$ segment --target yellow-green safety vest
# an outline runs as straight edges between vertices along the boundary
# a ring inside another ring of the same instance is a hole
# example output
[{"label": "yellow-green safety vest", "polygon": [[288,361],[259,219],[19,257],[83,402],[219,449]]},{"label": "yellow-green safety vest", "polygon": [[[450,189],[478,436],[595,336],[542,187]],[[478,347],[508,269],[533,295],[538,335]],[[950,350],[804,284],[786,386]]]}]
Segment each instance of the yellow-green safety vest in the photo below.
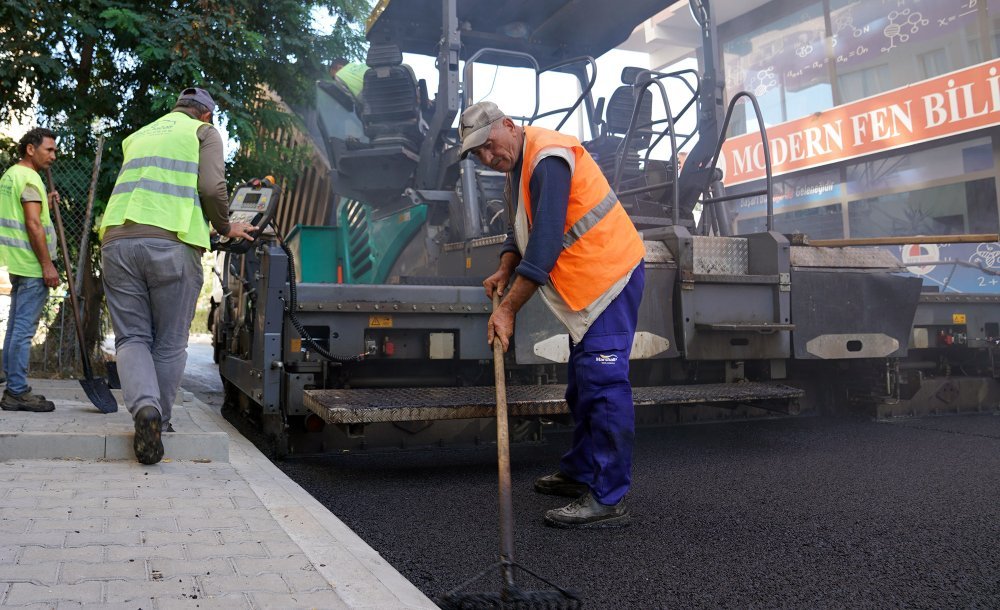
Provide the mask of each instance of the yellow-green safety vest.
[{"label": "yellow-green safety vest", "polygon": [[124,224],[128,221],[155,226],[175,233],[181,241],[196,247],[208,249],[209,245],[209,227],[202,211],[197,187],[200,143],[197,134],[198,129],[207,124],[176,110],[130,134],[123,142],[123,165],[104,214],[99,233],[102,239],[107,228]]},{"label": "yellow-green safety vest", "polygon": [[341,81],[352,93],[356,98],[360,99],[363,90],[364,82],[364,76],[370,67],[365,64],[355,62],[351,62],[343,66],[336,74],[335,78]]},{"label": "yellow-green safety vest", "polygon": [[6,171],[0,179],[0,266],[6,266],[10,274],[26,277],[43,277],[41,265],[31,246],[28,235],[21,196],[27,186],[32,186],[41,195],[41,220],[45,233],[48,250],[51,260],[56,257],[56,239],[50,216],[46,189],[40,176],[35,170],[16,163]]}]

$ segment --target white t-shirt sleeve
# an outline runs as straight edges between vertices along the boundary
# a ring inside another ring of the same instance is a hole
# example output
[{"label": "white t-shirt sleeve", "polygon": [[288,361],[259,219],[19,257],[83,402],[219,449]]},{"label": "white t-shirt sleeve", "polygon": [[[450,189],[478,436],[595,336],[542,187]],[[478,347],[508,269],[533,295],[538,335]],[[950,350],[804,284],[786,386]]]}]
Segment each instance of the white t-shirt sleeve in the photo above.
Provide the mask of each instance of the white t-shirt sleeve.
[{"label": "white t-shirt sleeve", "polygon": [[36,202],[41,203],[44,198],[40,192],[32,185],[26,185],[21,194],[21,203]]}]

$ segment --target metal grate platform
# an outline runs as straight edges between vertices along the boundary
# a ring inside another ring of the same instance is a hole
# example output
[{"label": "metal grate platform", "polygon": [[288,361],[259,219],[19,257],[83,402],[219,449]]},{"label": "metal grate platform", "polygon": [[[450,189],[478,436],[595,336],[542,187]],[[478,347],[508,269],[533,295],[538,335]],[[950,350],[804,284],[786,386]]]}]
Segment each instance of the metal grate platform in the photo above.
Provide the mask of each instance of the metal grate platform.
[{"label": "metal grate platform", "polygon": [[[495,395],[493,386],[471,387],[305,390],[303,404],[329,423],[352,424],[494,417],[495,413]],[[805,393],[800,389],[776,383],[746,382],[736,383],[643,387],[632,388],[635,406],[687,405],[729,403],[767,403],[767,408],[787,412],[796,412],[790,404],[781,409],[781,404],[793,401]],[[508,386],[507,398],[510,417],[568,414],[568,409],[564,399],[565,385]]]}]

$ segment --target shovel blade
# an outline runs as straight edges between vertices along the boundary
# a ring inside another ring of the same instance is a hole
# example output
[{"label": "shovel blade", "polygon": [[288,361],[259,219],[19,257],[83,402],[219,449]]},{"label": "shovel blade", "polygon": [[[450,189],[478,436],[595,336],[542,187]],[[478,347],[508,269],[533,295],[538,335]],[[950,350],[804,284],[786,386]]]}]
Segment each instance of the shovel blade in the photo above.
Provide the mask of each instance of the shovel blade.
[{"label": "shovel blade", "polygon": [[103,378],[96,377],[80,379],[79,381],[88,398],[97,409],[102,413],[107,414],[118,412],[118,404],[107,383],[107,381]]}]

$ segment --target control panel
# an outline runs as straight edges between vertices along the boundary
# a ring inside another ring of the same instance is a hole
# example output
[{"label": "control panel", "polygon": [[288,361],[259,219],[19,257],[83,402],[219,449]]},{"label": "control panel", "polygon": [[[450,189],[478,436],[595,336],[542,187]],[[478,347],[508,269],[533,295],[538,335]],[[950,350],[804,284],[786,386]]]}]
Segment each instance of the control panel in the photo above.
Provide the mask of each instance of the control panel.
[{"label": "control panel", "polygon": [[[270,223],[274,216],[278,200],[280,196],[280,188],[274,183],[274,179],[269,176],[264,178],[252,180],[237,186],[229,206],[229,219],[232,224],[237,222],[250,224],[258,228],[257,235]],[[252,247],[253,243],[241,238],[230,238],[226,236],[217,235],[212,237],[212,249],[238,253],[244,253]]]}]

